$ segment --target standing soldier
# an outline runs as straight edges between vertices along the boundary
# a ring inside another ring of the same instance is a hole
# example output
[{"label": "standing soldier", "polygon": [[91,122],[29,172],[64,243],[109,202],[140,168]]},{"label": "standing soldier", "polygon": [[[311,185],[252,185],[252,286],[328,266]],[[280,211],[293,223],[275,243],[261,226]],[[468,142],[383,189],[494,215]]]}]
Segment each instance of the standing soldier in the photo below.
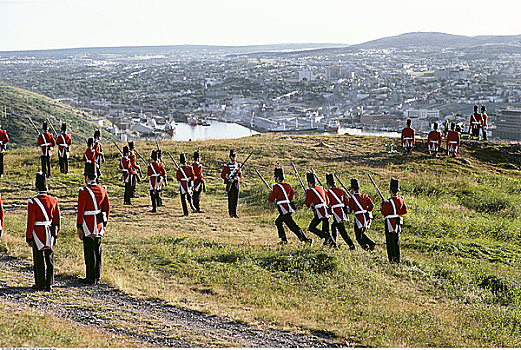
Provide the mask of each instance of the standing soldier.
[{"label": "standing soldier", "polygon": [[9,142],[9,138],[5,130],[0,129],[0,177],[2,177],[4,173],[4,154],[7,148],[7,143]]},{"label": "standing soldier", "polygon": [[194,152],[193,159],[192,167],[194,175],[195,180],[194,181],[193,196],[192,194],[193,205],[197,213],[201,213],[205,212],[200,209],[200,201],[201,195],[203,191],[206,187],[205,181],[202,174],[202,165],[200,162],[200,154],[199,150]]},{"label": "standing soldier", "polygon": [[429,154],[434,154],[435,158],[436,157],[440,147],[442,141],[441,134],[438,130],[438,124],[436,121],[433,125],[433,130],[429,132],[427,140],[427,143]]},{"label": "standing soldier", "polygon": [[350,211],[354,213],[354,228],[356,239],[363,249],[373,251],[375,247],[375,242],[368,237],[365,232],[370,227],[372,216],[372,211],[374,208],[374,204],[371,200],[368,195],[359,192],[359,187],[358,180],[353,178],[351,181],[351,196],[349,200],[349,205]]},{"label": "standing soldier", "polygon": [[239,195],[240,183],[240,179],[242,176],[241,165],[236,162],[237,156],[236,150],[232,149],[229,154],[230,162],[226,163],[223,168],[221,173],[221,177],[226,185],[226,190],[228,194],[228,206],[229,216],[232,218],[239,218],[237,212],[237,208]]},{"label": "standing soldier", "polygon": [[404,149],[404,153],[411,154],[413,148],[415,143],[415,134],[414,129],[411,128],[411,123],[412,123],[411,119],[407,119],[407,123],[406,121],[407,126],[403,129],[402,128],[401,137],[402,146]]},{"label": "standing soldier", "polygon": [[482,120],[481,115],[478,111],[478,106],[474,104],[474,112],[471,114],[470,119],[470,132],[472,137],[479,139],[479,133],[482,126]]},{"label": "standing soldier", "polygon": [[141,169],[139,165],[137,163],[137,159],[134,150],[134,144],[133,140],[128,142],[128,147],[129,151],[128,156],[133,170],[134,170],[132,174],[131,175],[131,198],[135,198],[135,192],[136,184],[138,181],[138,172],[141,173]]},{"label": "standing soldier", "polygon": [[102,261],[101,252],[101,240],[105,233],[106,228],[110,211],[110,207],[108,195],[105,187],[96,182],[96,163],[85,163],[85,168],[84,173],[86,185],[79,188],[77,220],[77,231],[79,239],[83,241],[86,270],[86,278],[81,281],[87,284],[97,284],[101,276],[101,265]]},{"label": "standing soldier", "polygon": [[96,166],[97,164],[96,171],[97,175],[96,180],[99,184],[99,179],[101,175],[101,163],[105,161],[105,159],[101,143],[100,142],[101,134],[100,130],[96,130],[94,133],[94,149],[96,152]]},{"label": "standing soldier", "polygon": [[[314,217],[309,225],[308,230],[311,232],[324,239],[324,246],[328,245],[332,247],[336,247],[336,243],[330,235],[329,226],[329,216],[328,212],[329,200],[324,189],[315,183],[315,174],[311,172],[307,172],[306,176],[308,184],[308,188],[306,192],[305,204],[308,208],[312,206]],[[318,229],[317,226],[322,222],[322,230]]]},{"label": "standing soldier", "polygon": [[345,227],[344,223],[349,221],[348,215],[349,201],[348,195],[346,193],[343,189],[336,187],[336,183],[333,174],[326,174],[326,181],[329,188],[326,192],[329,200],[329,212],[332,214],[333,218],[331,226],[331,236],[336,243],[337,233],[337,229],[340,233],[340,234],[351,250],[355,250],[355,245],[347,233]]},{"label": "standing soldier", "polygon": [[48,131],[47,121],[43,121],[43,132],[38,136],[37,143],[40,147],[41,153],[40,152],[41,158],[41,162],[42,172],[46,175],[47,179],[51,177],[51,161],[52,149],[56,144],[54,137]]},{"label": "standing soldier", "polygon": [[68,160],[69,156],[70,148],[72,141],[70,134],[66,133],[66,127],[67,129],[66,123],[62,123],[61,128],[61,133],[57,137],[56,141],[58,148],[58,152],[60,171],[61,173],[68,174],[69,170],[69,165]]},{"label": "standing soldier", "polygon": [[452,121],[450,128],[449,132],[448,132],[446,137],[447,155],[451,155],[454,157],[456,157],[458,150],[460,146],[461,139],[460,135],[456,130],[455,132],[456,124]]},{"label": "standing soldier", "polygon": [[279,215],[275,222],[280,240],[279,244],[287,244],[287,239],[283,225],[285,223],[292,232],[297,236],[300,241],[312,244],[312,239],[307,237],[303,231],[293,219],[292,214],[295,213],[295,205],[293,201],[295,194],[290,184],[283,182],[284,178],[283,168],[275,167],[274,174],[274,178],[276,182],[269,196],[269,201],[272,202],[276,201],[278,212],[279,210]]},{"label": "standing soldier", "polygon": [[391,263],[400,263],[401,259],[400,254],[400,250],[399,235],[402,229],[402,215],[407,214],[407,208],[402,197],[397,196],[397,192],[399,191],[399,184],[397,179],[391,178],[390,191],[391,197],[388,199],[382,202],[381,212],[385,218],[385,229],[386,243],[388,258]]},{"label": "standing soldier", "polygon": [[122,152],[123,154],[119,166],[122,171],[122,181],[125,185],[124,200],[124,205],[131,205],[131,185],[132,177],[135,173],[135,172],[131,165],[130,160],[128,156],[129,151],[128,146],[124,146]]},{"label": "standing soldier", "polygon": [[53,249],[60,230],[60,211],[57,198],[47,194],[47,186],[46,177],[43,172],[38,172],[36,176],[35,186],[37,191],[37,196],[28,200],[28,212],[26,236],[26,241],[33,250],[33,254],[35,285],[32,287],[37,290],[42,290],[51,291],[54,280],[54,254]]},{"label": "standing soldier", "polygon": [[183,211],[184,217],[189,215],[187,204],[187,199],[193,212],[195,209],[193,206],[191,193],[192,189],[192,183],[195,178],[191,166],[186,165],[186,157],[184,153],[180,153],[180,166],[177,170],[176,175],[177,180],[180,182],[180,188],[181,200]]},{"label": "standing soldier", "polygon": [[486,108],[485,105],[482,105],[481,108],[481,113],[482,127],[481,125],[482,131],[482,139],[486,141],[487,139],[488,120],[488,116],[486,112]]},{"label": "standing soldier", "polygon": [[152,150],[151,156],[152,162],[148,166],[148,171],[150,191],[150,195],[152,204],[152,208],[151,212],[156,212],[157,207],[159,204],[159,193],[161,190],[163,183],[163,179],[166,179],[166,174],[165,169],[162,163],[158,161],[157,156],[157,150]]},{"label": "standing soldier", "polygon": [[4,210],[2,202],[1,195],[0,196],[0,238],[2,233],[4,225]]},{"label": "standing soldier", "polygon": [[[163,189],[161,185],[161,187],[157,193],[157,206],[164,206],[163,202],[162,201],[162,195]],[[164,169],[164,163],[162,159],[162,150],[158,148],[157,151],[157,160],[163,167]],[[164,177],[165,185],[167,184],[167,180],[166,169],[165,171],[165,175]]]},{"label": "standing soldier", "polygon": [[96,161],[97,157],[97,153],[94,147],[94,142],[93,138],[89,138],[87,141],[87,147],[84,153],[83,157],[83,161],[86,163],[97,164]]}]

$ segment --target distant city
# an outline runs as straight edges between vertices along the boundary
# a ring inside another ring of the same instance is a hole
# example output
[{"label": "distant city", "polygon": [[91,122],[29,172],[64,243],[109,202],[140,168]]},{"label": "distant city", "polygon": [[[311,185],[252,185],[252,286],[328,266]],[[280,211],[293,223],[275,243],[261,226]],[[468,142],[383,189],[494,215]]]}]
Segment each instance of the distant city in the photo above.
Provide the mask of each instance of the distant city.
[{"label": "distant city", "polygon": [[429,43],[429,33],[425,33],[419,41],[417,33],[354,46],[340,47],[330,44],[297,45],[257,47],[231,47],[199,46],[116,48],[13,52],[0,52],[0,82],[34,91],[78,107],[89,113],[93,121],[109,132],[123,139],[140,139],[175,138],[181,124],[212,127],[212,123],[236,123],[255,132],[281,132],[290,133],[337,132],[343,128],[352,128],[376,132],[400,131],[408,117],[419,134],[427,134],[435,121],[443,125],[446,120],[468,125],[473,105],[486,105],[489,117],[489,138],[521,141],[521,48],[518,36],[513,36],[511,41],[495,41],[493,36],[479,43],[444,41],[441,33],[430,33],[436,40]]}]

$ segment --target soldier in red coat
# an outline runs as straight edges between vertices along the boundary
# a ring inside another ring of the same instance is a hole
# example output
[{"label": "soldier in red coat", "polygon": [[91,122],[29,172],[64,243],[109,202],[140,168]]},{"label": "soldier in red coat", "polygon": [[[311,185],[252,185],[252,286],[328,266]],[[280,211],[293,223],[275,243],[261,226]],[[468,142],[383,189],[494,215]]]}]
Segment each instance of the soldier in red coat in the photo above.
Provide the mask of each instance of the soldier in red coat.
[{"label": "soldier in red coat", "polygon": [[402,216],[407,213],[407,208],[402,197],[397,196],[397,192],[399,191],[399,184],[397,179],[391,178],[390,191],[391,197],[388,199],[382,202],[381,212],[385,219],[385,227],[386,243],[388,258],[391,263],[400,263],[401,260],[400,251],[399,235],[402,230]]},{"label": "soldier in red coat", "polygon": [[429,132],[427,140],[427,145],[429,153],[430,154],[436,156],[439,151],[442,141],[441,133],[438,130],[438,124],[436,121],[433,125],[433,130]]},{"label": "soldier in red coat", "polygon": [[480,113],[478,111],[478,106],[474,104],[474,112],[471,114],[470,119],[470,132],[472,137],[480,139],[479,138],[479,133],[482,127],[482,117]]},{"label": "soldier in red coat", "polygon": [[133,175],[135,175],[135,171],[132,166],[128,155],[129,151],[128,146],[123,146],[123,154],[120,160],[119,166],[122,171],[122,181],[125,187],[124,198],[124,205],[131,205],[131,180]]},{"label": "soldier in red coat", "polygon": [[[163,188],[162,187],[158,190],[157,197],[157,206],[164,206],[162,199]],[[157,161],[163,165],[164,168],[164,163],[162,159],[162,150],[158,148],[157,151]],[[165,185],[167,184],[167,180],[166,169],[165,167],[165,175],[164,179],[165,181]]]},{"label": "soldier in red coat", "polygon": [[104,153],[100,141],[101,137],[101,133],[99,129],[94,132],[94,148],[96,152],[96,166],[97,164],[96,171],[97,175],[96,180],[98,184],[101,176],[101,163],[105,161]]},{"label": "soldier in red coat", "polygon": [[180,153],[180,162],[181,164],[176,173],[176,177],[180,184],[180,188],[181,200],[183,211],[184,216],[188,216],[189,212],[188,213],[187,200],[193,212],[195,209],[192,202],[192,184],[195,179],[192,167],[186,164],[186,157],[184,153]]},{"label": "soldier in red coat", "polygon": [[40,148],[41,164],[42,168],[42,172],[49,178],[51,177],[51,161],[52,149],[56,144],[55,140],[52,134],[47,131],[48,129],[47,123],[45,120],[43,123],[43,132],[38,136],[37,143]]},{"label": "soldier in red coat", "polygon": [[61,224],[60,217],[60,210],[57,198],[47,194],[47,186],[46,177],[43,172],[38,172],[36,176],[35,186],[37,191],[37,196],[28,200],[28,211],[26,237],[27,244],[32,248],[33,253],[35,284],[33,288],[37,290],[42,290],[51,291],[54,280],[54,248]]},{"label": "soldier in red coat", "polygon": [[403,130],[402,128],[401,137],[402,146],[404,149],[404,153],[411,154],[413,148],[415,143],[415,134],[414,129],[411,128],[411,124],[412,122],[410,118],[406,121],[407,125]]},{"label": "soldier in red coat", "polygon": [[77,220],[77,231],[79,239],[83,241],[86,270],[86,278],[82,280],[86,284],[95,284],[99,282],[101,275],[101,266],[102,262],[101,249],[101,240],[105,233],[106,228],[110,212],[110,207],[108,195],[105,187],[96,182],[96,163],[85,163],[85,169],[84,173],[86,185],[79,188]]},{"label": "soldier in red coat", "polygon": [[4,172],[4,154],[7,148],[7,143],[9,142],[9,138],[5,130],[0,130],[0,177],[3,176]]},{"label": "soldier in red coat", "polygon": [[454,157],[456,157],[458,150],[460,146],[461,138],[459,132],[455,131],[456,125],[454,122],[452,122],[449,130],[446,137],[447,155],[451,155]]},{"label": "soldier in red coat", "polygon": [[[309,225],[308,230],[311,232],[324,239],[323,245],[326,246],[337,247],[336,243],[330,234],[329,227],[329,212],[328,214],[329,199],[323,187],[316,185],[315,174],[311,172],[307,172],[306,176],[308,184],[308,188],[306,191],[305,206],[313,208],[314,217]],[[322,230],[320,230],[316,227],[322,222]]]},{"label": "soldier in red coat", "polygon": [[83,157],[83,161],[86,163],[91,163],[96,165],[97,153],[94,147],[94,142],[93,138],[89,138],[87,141],[87,147],[84,153]]},{"label": "soldier in red coat", "polygon": [[221,178],[223,179],[226,186],[226,190],[228,195],[228,206],[229,216],[232,218],[238,218],[237,209],[239,195],[240,183],[240,178],[242,177],[241,164],[237,163],[237,154],[235,149],[231,149],[229,154],[230,162],[226,163],[223,167],[221,174]]},{"label": "soldier in red coat", "polygon": [[199,150],[194,152],[193,159],[192,167],[194,175],[195,180],[194,181],[193,193],[192,198],[194,207],[199,214],[205,212],[200,209],[200,200],[202,193],[206,188],[205,180],[202,173],[202,165],[200,162],[200,154]]},{"label": "soldier in red coat", "polygon": [[149,177],[149,185],[152,208],[151,212],[156,212],[157,208],[159,199],[159,192],[163,185],[163,181],[166,181],[166,172],[164,167],[162,163],[158,161],[157,156],[157,150],[152,150],[151,156],[152,162],[148,165],[148,169],[147,173]]},{"label": "soldier in red coat", "polygon": [[486,112],[486,107],[487,106],[483,105],[481,107],[481,116],[482,124],[481,128],[482,132],[482,136],[483,140],[487,140],[488,121],[488,116]]},{"label": "soldier in red coat", "polygon": [[295,194],[290,184],[284,182],[284,172],[282,168],[276,167],[274,171],[274,176],[276,183],[270,193],[268,200],[276,203],[279,214],[275,222],[280,240],[279,244],[287,244],[287,239],[283,224],[285,223],[292,232],[297,236],[300,241],[312,244],[312,239],[306,237],[305,233],[303,231],[293,219],[292,214],[295,213],[295,205],[293,201]]},{"label": "soldier in red coat", "polygon": [[130,161],[131,167],[132,167],[134,171],[131,175],[130,181],[131,185],[131,198],[135,198],[135,193],[136,183],[139,182],[138,171],[140,175],[141,173],[141,169],[139,165],[137,163],[137,158],[135,154],[134,148],[134,144],[133,140],[128,142],[128,147],[129,151],[128,156]]},{"label": "soldier in red coat", "polygon": [[349,214],[349,196],[343,189],[336,187],[336,183],[333,174],[326,174],[326,181],[329,188],[326,192],[329,200],[329,211],[333,217],[331,228],[331,236],[336,243],[337,233],[337,229],[340,233],[340,234],[351,250],[355,250],[355,246],[346,231],[344,223],[349,221],[348,212]]},{"label": "soldier in red coat", "polygon": [[4,223],[4,210],[1,197],[0,195],[0,238],[1,236],[3,231]]},{"label": "soldier in red coat", "polygon": [[371,200],[368,195],[359,192],[359,187],[358,180],[353,178],[351,181],[351,196],[349,200],[349,205],[350,211],[354,213],[354,228],[356,239],[363,249],[373,251],[375,247],[375,243],[365,233],[370,226],[372,217],[372,212],[374,208],[374,204]]},{"label": "soldier in red coat", "polygon": [[62,123],[61,128],[61,133],[57,136],[56,143],[58,147],[58,152],[60,171],[61,173],[68,174],[69,170],[69,163],[68,161],[70,149],[72,142],[71,135],[66,132],[67,128],[66,123]]}]

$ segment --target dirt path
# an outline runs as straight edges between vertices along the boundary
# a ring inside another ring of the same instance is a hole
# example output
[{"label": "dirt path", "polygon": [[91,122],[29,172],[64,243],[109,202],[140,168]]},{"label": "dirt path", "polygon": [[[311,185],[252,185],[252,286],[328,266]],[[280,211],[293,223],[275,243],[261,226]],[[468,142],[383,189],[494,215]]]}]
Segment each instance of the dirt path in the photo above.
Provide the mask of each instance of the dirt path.
[{"label": "dirt path", "polygon": [[248,325],[228,319],[169,305],[159,300],[143,300],[134,298],[106,285],[87,286],[80,284],[77,279],[65,276],[57,276],[53,293],[36,292],[29,288],[33,281],[32,264],[0,253],[0,300],[15,307],[30,307],[86,326],[95,327],[109,333],[113,333],[136,341],[144,346],[167,347],[304,347],[338,347],[333,338],[323,334],[301,334],[269,329],[256,329]]}]

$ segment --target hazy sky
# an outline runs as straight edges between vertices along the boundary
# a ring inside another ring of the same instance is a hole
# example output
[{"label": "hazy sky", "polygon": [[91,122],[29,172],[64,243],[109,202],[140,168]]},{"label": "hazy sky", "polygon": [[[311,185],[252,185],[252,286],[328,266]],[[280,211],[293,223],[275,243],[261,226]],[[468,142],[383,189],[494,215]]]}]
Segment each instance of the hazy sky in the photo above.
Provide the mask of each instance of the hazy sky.
[{"label": "hazy sky", "polygon": [[0,0],[0,50],[40,49],[101,46],[195,44],[240,45],[278,43],[301,43],[318,42],[354,44],[387,36],[416,31],[436,31],[459,35],[510,34],[521,34],[521,1],[511,0],[463,0],[397,1],[299,0],[194,0],[188,1],[166,0]]}]

